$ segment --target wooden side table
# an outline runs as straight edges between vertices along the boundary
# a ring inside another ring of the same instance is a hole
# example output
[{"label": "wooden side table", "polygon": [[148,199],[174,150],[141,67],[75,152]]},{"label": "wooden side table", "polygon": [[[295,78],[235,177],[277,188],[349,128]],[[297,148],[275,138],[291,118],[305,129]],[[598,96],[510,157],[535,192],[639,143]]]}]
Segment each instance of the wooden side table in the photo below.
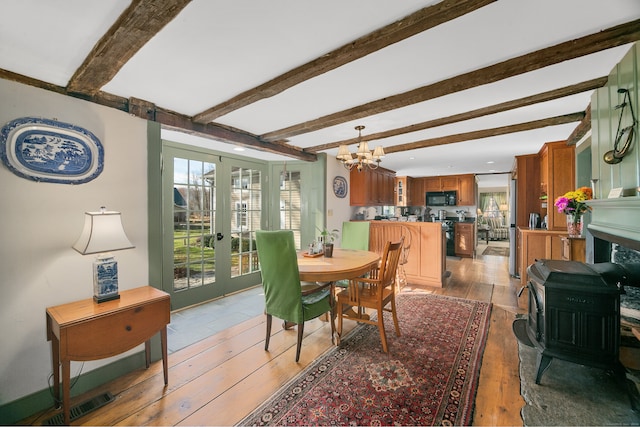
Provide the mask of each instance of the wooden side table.
[{"label": "wooden side table", "polygon": [[60,365],[62,365],[62,401],[65,425],[70,423],[70,360],[79,361],[95,360],[115,356],[145,342],[146,368],[150,366],[150,338],[160,331],[165,386],[168,382],[167,339],[166,325],[170,322],[170,298],[167,293],[149,286],[145,286],[120,292],[121,299],[98,304],[91,298],[66,304],[46,308],[47,340],[51,341],[54,382],[54,398],[60,402]]}]

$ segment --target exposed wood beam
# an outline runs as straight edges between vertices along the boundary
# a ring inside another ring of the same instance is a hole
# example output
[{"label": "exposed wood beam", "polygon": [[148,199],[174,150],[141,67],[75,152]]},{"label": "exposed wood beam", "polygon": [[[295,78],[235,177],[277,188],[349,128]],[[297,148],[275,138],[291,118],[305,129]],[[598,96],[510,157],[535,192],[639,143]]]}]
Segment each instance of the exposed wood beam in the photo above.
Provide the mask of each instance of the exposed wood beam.
[{"label": "exposed wood beam", "polygon": [[424,8],[388,25],[355,40],[312,61],[291,70],[267,82],[240,94],[193,117],[195,122],[206,123],[226,114],[260,100],[280,93],[289,88],[386,47],[480,8],[497,0],[446,0],[432,6]]},{"label": "exposed wood beam", "polygon": [[393,153],[448,144],[472,140],[513,133],[569,123],[579,121],[584,118],[585,113],[580,112],[543,119],[517,124],[488,129],[481,130],[418,141],[384,148],[386,153]]},{"label": "exposed wood beam", "polygon": [[[446,117],[436,119],[386,131],[362,136],[361,140],[368,141],[377,140],[417,131],[472,119],[509,110],[552,100],[599,88],[605,85],[608,80],[607,76],[602,77],[561,88],[526,97],[489,106],[467,112]],[[358,143],[358,137],[305,148],[305,151],[312,152],[318,152],[329,149],[335,148],[341,145],[349,145]]]},{"label": "exposed wood beam", "polygon": [[191,0],[133,0],[130,5],[94,47],[83,63],[76,71],[68,83],[67,88],[69,92],[94,95],[117,74],[127,61],[168,23],[172,20],[189,4]]},{"label": "exposed wood beam", "polygon": [[66,88],[5,70],[0,68],[0,78],[35,87],[123,111],[144,119],[157,122],[165,127],[219,141],[243,146],[257,150],[274,153],[306,161],[317,161],[317,155],[286,144],[280,144],[264,141],[255,135],[214,124],[201,124],[192,122],[190,117],[157,107],[151,102],[134,98],[128,99],[104,92],[98,92],[92,95],[73,93],[68,92]]},{"label": "exposed wood beam", "polygon": [[280,144],[269,142],[262,140],[257,136],[252,134],[210,123],[205,124],[193,122],[190,117],[166,110],[158,109],[155,112],[156,121],[162,124],[162,128],[172,129],[186,133],[210,139],[242,146],[256,150],[278,154],[294,158],[305,161],[316,161],[318,156],[314,153],[308,153],[299,148],[284,144]]},{"label": "exposed wood beam", "polygon": [[123,111],[128,111],[128,102],[126,98],[121,97],[104,92],[99,92],[91,96],[87,95],[68,92],[67,88],[12,72],[0,68],[0,78],[31,86],[64,95],[70,96]]},{"label": "exposed wood beam", "polygon": [[586,36],[516,57],[505,61],[399,94],[393,95],[365,104],[264,134],[262,138],[269,141],[280,140],[376,114],[411,105],[438,97],[494,82],[551,65],[636,41],[640,39],[640,20],[635,20]]},{"label": "exposed wood beam", "polygon": [[591,105],[589,104],[585,111],[585,116],[575,129],[571,134],[567,140],[567,145],[574,145],[578,143],[591,129]]}]

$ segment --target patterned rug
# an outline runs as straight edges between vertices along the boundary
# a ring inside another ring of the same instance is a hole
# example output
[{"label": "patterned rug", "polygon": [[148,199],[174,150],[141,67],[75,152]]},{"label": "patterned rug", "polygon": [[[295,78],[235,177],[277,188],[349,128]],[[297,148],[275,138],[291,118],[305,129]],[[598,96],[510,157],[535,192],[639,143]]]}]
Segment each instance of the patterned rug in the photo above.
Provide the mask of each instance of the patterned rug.
[{"label": "patterned rug", "polygon": [[508,257],[509,255],[509,248],[507,247],[503,247],[487,246],[481,255],[486,256],[486,255],[493,256],[499,256]]},{"label": "patterned rug", "polygon": [[480,367],[488,330],[491,304],[487,303],[427,294],[400,294],[397,299],[397,308],[402,337],[395,336],[389,312],[384,314],[389,346],[389,354],[382,353],[378,329],[373,325],[360,325],[341,341],[341,345],[328,351],[282,388],[268,401],[238,424],[245,425],[470,425],[471,421]]}]

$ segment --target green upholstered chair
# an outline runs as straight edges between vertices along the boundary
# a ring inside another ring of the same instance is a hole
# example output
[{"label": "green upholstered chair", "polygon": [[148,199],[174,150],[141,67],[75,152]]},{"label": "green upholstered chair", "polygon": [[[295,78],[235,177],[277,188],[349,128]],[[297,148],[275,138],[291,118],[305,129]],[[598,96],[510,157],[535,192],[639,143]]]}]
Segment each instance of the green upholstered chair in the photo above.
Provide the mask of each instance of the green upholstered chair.
[{"label": "green upholstered chair", "polygon": [[268,350],[273,316],[283,320],[287,324],[296,324],[298,328],[296,363],[299,359],[304,327],[304,322],[318,317],[330,311],[331,337],[333,343],[335,330],[332,294],[333,286],[331,282],[318,286],[303,291],[300,280],[293,232],[289,230],[269,231],[256,231],[256,243],[262,277],[262,283],[265,295],[265,313],[267,317],[266,330],[265,350]]},{"label": "green upholstered chair", "polygon": [[360,222],[343,222],[342,228],[341,249],[369,250],[369,245],[370,223],[362,221]]},{"label": "green upholstered chair", "polygon": [[[369,250],[370,223],[363,221],[355,222],[347,221],[343,223],[342,228],[341,249],[364,250]],[[348,285],[348,280],[339,280],[335,285],[342,288],[346,288]]]}]

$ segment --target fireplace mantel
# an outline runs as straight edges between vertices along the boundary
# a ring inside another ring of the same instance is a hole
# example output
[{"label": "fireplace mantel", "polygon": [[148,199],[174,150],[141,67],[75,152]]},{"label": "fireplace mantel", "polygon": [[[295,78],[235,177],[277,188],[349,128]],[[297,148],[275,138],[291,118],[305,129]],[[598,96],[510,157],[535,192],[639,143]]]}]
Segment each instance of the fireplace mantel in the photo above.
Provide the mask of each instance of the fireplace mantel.
[{"label": "fireplace mantel", "polygon": [[589,231],[597,237],[604,234],[607,238],[605,240],[617,242],[635,249],[640,245],[640,197],[635,196],[610,199],[599,199],[589,200],[587,203],[592,209],[590,224],[588,226]]}]

